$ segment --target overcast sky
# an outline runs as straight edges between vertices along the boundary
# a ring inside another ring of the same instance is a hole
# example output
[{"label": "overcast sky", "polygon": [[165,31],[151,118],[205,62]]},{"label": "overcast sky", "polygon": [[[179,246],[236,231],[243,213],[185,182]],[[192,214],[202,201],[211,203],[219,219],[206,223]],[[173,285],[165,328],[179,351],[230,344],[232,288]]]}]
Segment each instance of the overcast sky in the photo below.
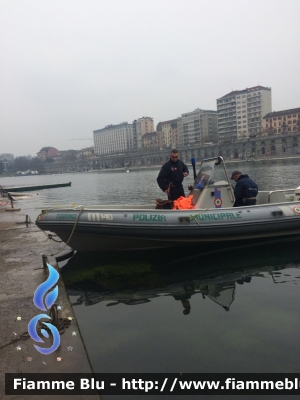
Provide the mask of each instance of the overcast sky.
[{"label": "overcast sky", "polygon": [[[233,90],[241,90],[258,84],[272,88],[272,111],[300,107],[300,81],[299,77],[300,59],[300,0],[49,0],[0,0],[0,49],[1,53],[0,74],[0,122],[1,130],[0,153],[11,153],[17,156],[30,154],[34,156],[43,146],[53,146],[60,150],[79,149],[93,145],[93,130],[100,129],[109,124],[116,124],[146,116],[153,117],[155,126],[158,122],[176,118],[197,108],[216,110],[216,100]],[[88,140],[70,140],[82,137]]]}]

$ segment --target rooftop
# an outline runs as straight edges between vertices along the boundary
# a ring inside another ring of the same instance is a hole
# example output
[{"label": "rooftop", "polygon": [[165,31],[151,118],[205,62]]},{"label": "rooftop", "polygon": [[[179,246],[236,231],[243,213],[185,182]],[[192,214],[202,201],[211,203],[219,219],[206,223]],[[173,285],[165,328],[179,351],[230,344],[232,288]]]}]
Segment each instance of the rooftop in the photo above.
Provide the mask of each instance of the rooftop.
[{"label": "rooftop", "polygon": [[225,98],[231,96],[235,96],[235,95],[247,93],[258,90],[267,90],[271,91],[271,88],[267,87],[265,87],[258,85],[260,86],[256,86],[249,88],[248,88],[241,90],[236,90],[229,93],[223,96],[218,99],[217,100]]},{"label": "rooftop", "polygon": [[290,109],[286,110],[278,111],[271,112],[264,116],[264,118],[269,118],[279,116],[287,115],[291,114],[300,113],[300,108],[293,108],[295,109]]}]

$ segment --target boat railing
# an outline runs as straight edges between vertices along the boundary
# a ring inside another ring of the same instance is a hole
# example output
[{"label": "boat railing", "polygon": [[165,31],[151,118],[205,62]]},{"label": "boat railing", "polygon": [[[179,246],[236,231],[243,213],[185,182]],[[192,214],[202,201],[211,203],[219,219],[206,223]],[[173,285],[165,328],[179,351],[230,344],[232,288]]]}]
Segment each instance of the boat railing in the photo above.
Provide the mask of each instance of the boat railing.
[{"label": "boat railing", "polygon": [[[268,194],[268,203],[271,203],[271,198],[274,197],[278,197],[278,199],[276,199],[276,203],[279,202],[287,201],[284,196],[284,193],[289,192],[295,192],[296,189],[295,188],[293,189],[285,189],[270,191]],[[279,197],[278,195],[279,193]]]}]

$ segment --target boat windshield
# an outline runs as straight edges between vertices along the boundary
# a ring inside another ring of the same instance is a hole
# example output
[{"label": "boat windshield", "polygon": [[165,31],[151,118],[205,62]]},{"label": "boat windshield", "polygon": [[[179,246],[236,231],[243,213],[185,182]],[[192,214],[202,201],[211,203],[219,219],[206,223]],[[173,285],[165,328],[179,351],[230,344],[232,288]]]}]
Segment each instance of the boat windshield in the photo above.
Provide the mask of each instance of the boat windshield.
[{"label": "boat windshield", "polygon": [[194,183],[194,187],[198,189],[204,189],[208,184],[212,184],[218,181],[224,181],[228,182],[228,177],[226,169],[222,158],[220,157],[210,159],[206,159],[202,160],[202,162],[200,166],[200,170],[197,175]]},{"label": "boat windshield", "polygon": [[208,291],[207,295],[211,300],[220,305],[227,311],[229,311],[230,306],[234,300],[235,290],[235,282],[222,282],[224,283],[208,285]]}]

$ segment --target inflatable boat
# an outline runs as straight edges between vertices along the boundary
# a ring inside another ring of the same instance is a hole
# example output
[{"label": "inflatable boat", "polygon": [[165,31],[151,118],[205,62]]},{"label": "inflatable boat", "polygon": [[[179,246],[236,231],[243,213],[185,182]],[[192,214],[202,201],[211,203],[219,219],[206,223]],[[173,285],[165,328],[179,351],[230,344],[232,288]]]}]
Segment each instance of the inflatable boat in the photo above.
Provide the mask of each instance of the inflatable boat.
[{"label": "inflatable boat", "polygon": [[81,205],[44,209],[37,218],[36,225],[44,231],[49,232],[48,236],[52,239],[56,236],[75,250],[86,251],[151,249],[184,246],[191,244],[198,245],[208,243],[246,242],[252,240],[260,241],[266,239],[300,236],[300,187],[292,189],[265,191],[258,191],[256,206],[233,207],[235,199],[234,194],[223,158],[218,157],[202,160],[198,175],[193,164],[195,183],[190,187],[191,209],[171,209],[157,208],[156,203],[145,205],[95,205],[87,206]]}]

